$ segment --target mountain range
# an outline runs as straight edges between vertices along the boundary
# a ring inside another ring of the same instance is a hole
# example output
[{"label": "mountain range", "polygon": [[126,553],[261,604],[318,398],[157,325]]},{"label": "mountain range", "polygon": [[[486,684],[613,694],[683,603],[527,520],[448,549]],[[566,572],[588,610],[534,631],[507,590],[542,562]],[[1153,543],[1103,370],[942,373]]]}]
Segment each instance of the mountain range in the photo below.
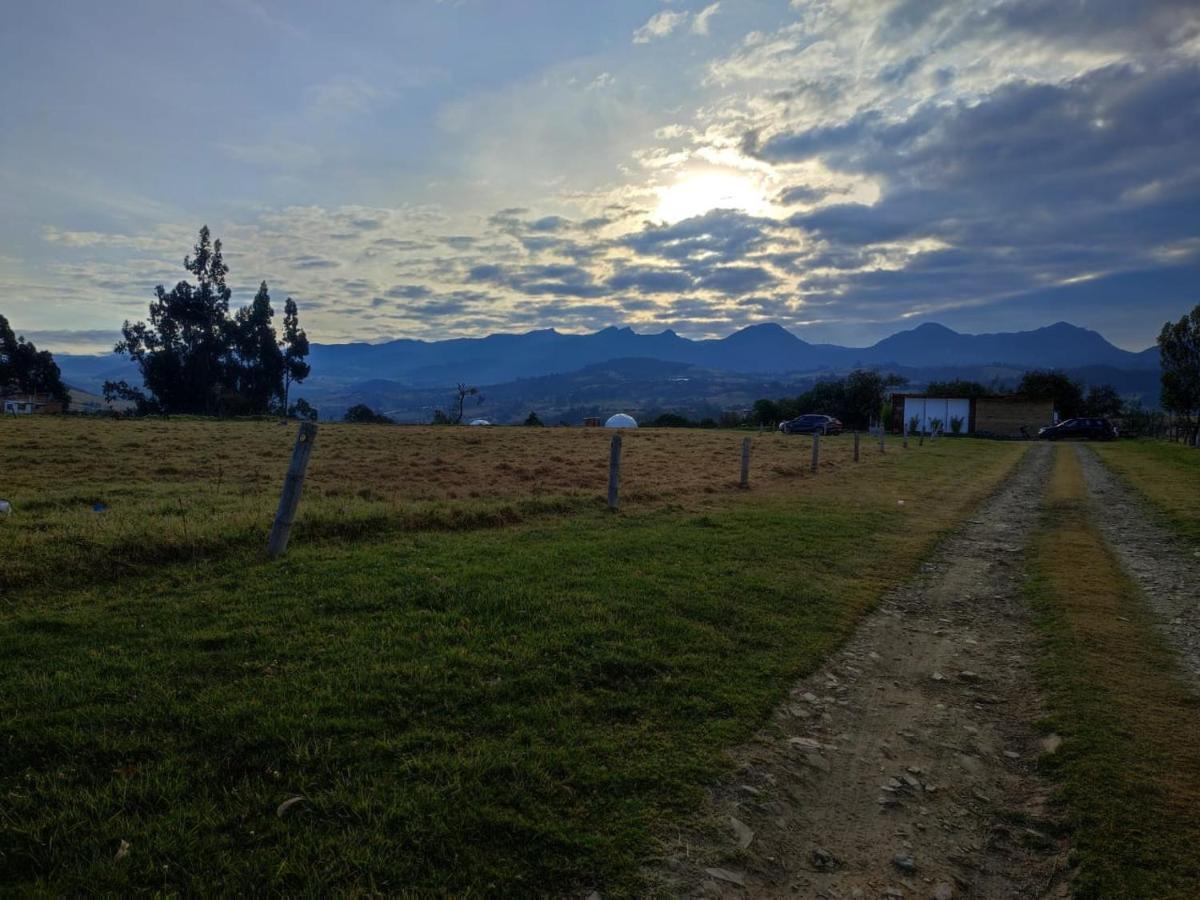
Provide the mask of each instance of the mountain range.
[{"label": "mountain range", "polygon": [[850,369],[859,366],[975,366],[993,364],[1061,368],[1102,365],[1126,369],[1155,369],[1158,365],[1157,349],[1134,353],[1112,345],[1098,333],[1062,322],[1032,331],[976,335],[961,334],[934,322],[890,336],[869,347],[855,348],[806,342],[777,324],[753,325],[719,339],[691,340],[668,330],[648,335],[613,326],[588,335],[563,334],[551,329],[518,334],[497,334],[482,338],[439,341],[400,340],[377,344],[313,345],[310,361],[323,378],[345,379],[383,377],[415,386],[431,386],[464,381],[484,383],[571,372],[607,360],[634,358],[679,362],[727,372],[766,374]]},{"label": "mountain range", "polygon": [[[588,384],[587,402],[602,406],[601,398],[646,409],[649,386],[673,380],[671,389],[652,393],[679,408],[706,409],[757,390],[767,395],[861,366],[905,373],[914,381],[958,377],[1007,381],[1029,368],[1057,368],[1085,373],[1087,382],[1103,374],[1120,388],[1154,403],[1159,364],[1157,347],[1136,353],[1116,347],[1097,332],[1061,322],[1031,331],[968,335],[931,322],[860,348],[806,342],[777,324],[752,325],[720,339],[691,340],[670,330],[644,335],[615,325],[590,334],[563,334],[552,329],[438,341],[404,339],[380,343],[312,344],[309,360],[314,372],[299,392],[322,407],[324,418],[360,401],[394,411],[401,419],[426,420],[429,410],[445,404],[437,399],[459,382],[489,386],[489,393],[517,411],[556,396],[555,409],[579,406],[563,394],[564,385]],[[137,381],[135,369],[119,356],[63,356],[56,357],[69,385],[97,392],[105,379]]]}]

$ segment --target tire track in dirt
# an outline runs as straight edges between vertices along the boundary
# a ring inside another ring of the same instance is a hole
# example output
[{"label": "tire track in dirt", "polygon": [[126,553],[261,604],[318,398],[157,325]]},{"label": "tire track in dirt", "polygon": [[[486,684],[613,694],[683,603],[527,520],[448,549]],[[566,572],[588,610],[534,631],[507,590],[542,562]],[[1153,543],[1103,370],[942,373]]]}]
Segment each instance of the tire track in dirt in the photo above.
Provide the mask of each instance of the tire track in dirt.
[{"label": "tire track in dirt", "polygon": [[996,494],[983,504],[959,531],[944,541],[912,581],[888,593],[851,639],[814,674],[801,680],[754,741],[732,752],[735,774],[714,788],[700,820],[679,833],[653,874],[660,891],[673,895],[727,897],[1023,897],[1058,896],[1065,891],[1065,846],[1036,827],[1049,819],[1049,787],[1033,770],[1037,756],[1056,747],[1055,738],[1041,739],[1032,726],[1042,714],[1031,668],[1035,644],[1022,596],[1026,548],[1037,521],[1051,461],[1051,447],[1035,445]]},{"label": "tire track in dirt", "polygon": [[1126,573],[1141,590],[1159,628],[1177,652],[1196,692],[1200,690],[1200,552],[1170,530],[1147,500],[1105,466],[1094,451],[1079,444],[1076,448],[1089,496],[1089,514],[1116,555]]}]

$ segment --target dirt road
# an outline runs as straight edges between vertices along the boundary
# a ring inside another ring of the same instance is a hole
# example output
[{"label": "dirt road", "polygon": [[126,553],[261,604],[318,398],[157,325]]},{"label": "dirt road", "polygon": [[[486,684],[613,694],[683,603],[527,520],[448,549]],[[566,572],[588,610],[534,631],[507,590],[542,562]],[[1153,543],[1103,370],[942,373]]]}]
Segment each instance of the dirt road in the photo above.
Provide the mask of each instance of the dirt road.
[{"label": "dirt road", "polygon": [[1159,521],[1160,517],[1143,498],[1106,468],[1090,448],[1080,445],[1075,448],[1079,456],[1090,499],[1090,517],[1098,526],[1126,572],[1140,588],[1159,626],[1179,655],[1195,689],[1200,692],[1200,552],[1190,548]]},{"label": "dirt road", "polygon": [[889,594],[844,648],[799,684],[754,741],[734,752],[735,775],[714,789],[703,823],[680,833],[658,873],[664,893],[694,896],[765,897],[1056,897],[1065,890],[1065,848],[1036,826],[1049,820],[1048,787],[1034,772],[1035,757],[1056,748],[1055,736],[1041,738],[1031,727],[1041,714],[1030,666],[1034,642],[1021,594],[1025,549],[1037,519],[1051,460],[1051,447],[1033,446],[1000,492],[983,505],[958,533],[945,541],[915,580]]}]

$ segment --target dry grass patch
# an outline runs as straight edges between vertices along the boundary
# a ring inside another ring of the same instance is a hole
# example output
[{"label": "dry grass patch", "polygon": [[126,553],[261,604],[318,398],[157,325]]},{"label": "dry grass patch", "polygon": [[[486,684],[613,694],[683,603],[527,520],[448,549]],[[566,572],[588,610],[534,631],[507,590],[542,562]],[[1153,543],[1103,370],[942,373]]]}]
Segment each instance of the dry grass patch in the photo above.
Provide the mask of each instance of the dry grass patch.
[{"label": "dry grass patch", "polygon": [[1080,897],[1194,898],[1200,895],[1200,767],[1200,705],[1182,680],[1175,657],[1157,632],[1146,604],[1087,518],[1085,484],[1074,449],[1058,447],[1043,527],[1034,545],[1034,576],[1028,588],[1046,648],[1041,669],[1053,716],[1048,724],[1065,737],[1062,748],[1050,763],[1061,781],[1073,824],[1073,851],[1079,868],[1074,888]]},{"label": "dry grass patch", "polygon": [[[0,597],[29,583],[53,584],[72,573],[84,580],[127,574],[166,562],[217,559],[265,541],[297,429],[269,421],[220,421],[184,418],[123,421],[77,417],[14,417],[0,420],[0,498],[11,501],[16,513],[0,523],[0,557],[7,561]],[[476,428],[322,424],[309,468],[295,540],[359,538],[394,531],[472,529],[512,524],[530,517],[596,508],[605,498],[611,431],[596,429],[496,427]],[[666,501],[694,509],[737,493],[742,432],[646,429],[624,433],[621,494],[625,509],[648,508]],[[750,483],[757,490],[794,495],[816,480],[807,470],[811,439],[754,433]],[[827,438],[822,445],[822,476],[836,477],[851,464],[852,437]],[[888,460],[865,444],[860,470]]]}]

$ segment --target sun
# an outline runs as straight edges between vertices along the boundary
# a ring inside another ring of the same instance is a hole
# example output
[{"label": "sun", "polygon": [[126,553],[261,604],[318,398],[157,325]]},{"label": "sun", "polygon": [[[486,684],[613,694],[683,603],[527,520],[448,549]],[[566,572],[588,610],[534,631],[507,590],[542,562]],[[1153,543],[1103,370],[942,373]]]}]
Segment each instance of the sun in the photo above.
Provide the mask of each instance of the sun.
[{"label": "sun", "polygon": [[744,173],[723,169],[706,169],[682,174],[674,184],[657,189],[659,201],[653,215],[655,219],[670,224],[705,213],[714,209],[733,209],[756,215],[768,215],[771,206],[758,179]]}]

